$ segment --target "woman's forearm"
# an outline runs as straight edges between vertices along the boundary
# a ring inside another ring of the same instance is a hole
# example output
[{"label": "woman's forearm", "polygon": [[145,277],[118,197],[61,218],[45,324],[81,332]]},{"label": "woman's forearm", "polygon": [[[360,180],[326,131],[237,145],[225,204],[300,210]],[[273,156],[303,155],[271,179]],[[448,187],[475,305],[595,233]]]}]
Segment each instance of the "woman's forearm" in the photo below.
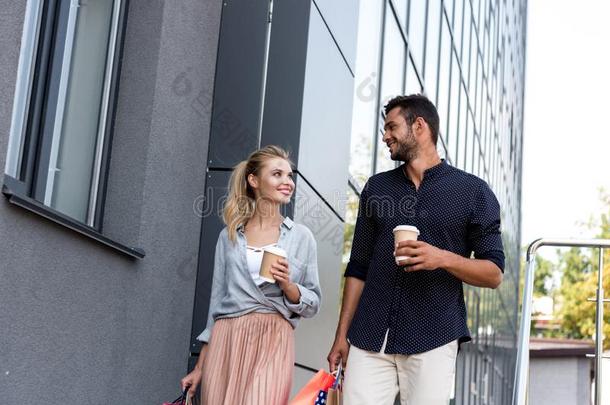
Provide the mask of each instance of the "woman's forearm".
[{"label": "woman's forearm", "polygon": [[301,298],[301,294],[299,289],[295,283],[290,283],[284,290],[284,294],[288,300],[289,301],[294,304],[298,304],[299,303]]},{"label": "woman's forearm", "polygon": [[195,368],[201,371],[203,370],[203,366],[208,348],[208,344],[207,343],[203,343],[198,359],[197,364],[196,362]]}]

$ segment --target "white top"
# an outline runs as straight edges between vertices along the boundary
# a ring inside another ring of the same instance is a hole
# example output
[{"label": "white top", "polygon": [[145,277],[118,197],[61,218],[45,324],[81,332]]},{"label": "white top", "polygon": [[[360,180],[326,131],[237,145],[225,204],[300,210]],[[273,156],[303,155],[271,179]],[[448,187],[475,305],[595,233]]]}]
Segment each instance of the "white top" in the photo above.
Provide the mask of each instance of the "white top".
[{"label": "white top", "polygon": [[265,282],[260,276],[260,268],[265,248],[270,247],[275,247],[278,243],[271,243],[273,244],[266,245],[262,247],[255,247],[247,245],[246,248],[248,269],[251,276],[257,286],[261,286]]}]

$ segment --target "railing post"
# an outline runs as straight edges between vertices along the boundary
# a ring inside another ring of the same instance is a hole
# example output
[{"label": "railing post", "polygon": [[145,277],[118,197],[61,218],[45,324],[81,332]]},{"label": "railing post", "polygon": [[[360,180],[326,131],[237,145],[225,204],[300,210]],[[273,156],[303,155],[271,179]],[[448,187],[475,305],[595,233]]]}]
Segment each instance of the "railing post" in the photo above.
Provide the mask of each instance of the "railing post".
[{"label": "railing post", "polygon": [[596,301],[596,343],[595,372],[595,405],[601,405],[602,387],[602,374],[603,346],[604,332],[603,334],[604,310],[603,267],[603,253],[604,249],[600,246],[599,253],[598,281]]},{"label": "railing post", "polygon": [[533,290],[535,267],[535,255],[538,248],[542,246],[590,248],[600,248],[597,296],[590,301],[596,301],[596,342],[595,365],[595,405],[601,405],[601,382],[603,351],[603,305],[610,300],[604,298],[603,280],[603,254],[604,248],[610,248],[610,239],[591,239],[587,240],[569,239],[537,239],[530,244],[527,251],[527,261],[521,319],[519,330],[515,376],[512,401],[512,405],[526,405],[529,368],[529,347]]},{"label": "railing post", "polygon": [[535,267],[535,251],[532,255],[528,255],[526,270],[525,275],[524,290],[518,340],[518,345],[515,379],[515,385],[513,397],[513,405],[524,405],[526,402],[526,395],[529,364],[529,346],[531,319],[531,308],[533,296],[533,291]]}]

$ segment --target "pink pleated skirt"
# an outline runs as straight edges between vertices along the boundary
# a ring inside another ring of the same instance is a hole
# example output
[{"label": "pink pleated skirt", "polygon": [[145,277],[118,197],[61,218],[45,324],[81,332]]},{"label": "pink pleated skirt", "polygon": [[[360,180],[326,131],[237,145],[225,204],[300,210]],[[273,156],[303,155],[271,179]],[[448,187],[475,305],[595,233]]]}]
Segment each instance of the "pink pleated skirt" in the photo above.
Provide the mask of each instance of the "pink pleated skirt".
[{"label": "pink pleated skirt", "polygon": [[290,324],[279,314],[251,313],[240,317],[220,319],[215,322],[204,363],[201,389],[202,405],[284,405],[288,403],[292,382],[294,362],[294,332]]}]

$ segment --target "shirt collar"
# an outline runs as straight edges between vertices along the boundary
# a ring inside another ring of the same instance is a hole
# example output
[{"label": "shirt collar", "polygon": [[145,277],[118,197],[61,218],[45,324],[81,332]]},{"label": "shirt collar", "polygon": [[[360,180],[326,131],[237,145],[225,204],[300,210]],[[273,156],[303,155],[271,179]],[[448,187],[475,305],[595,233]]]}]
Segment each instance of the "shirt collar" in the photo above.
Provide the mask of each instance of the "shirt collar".
[{"label": "shirt collar", "polygon": [[288,229],[292,229],[292,228],[294,224],[293,220],[287,216],[286,216],[283,221],[282,225],[288,228]]},{"label": "shirt collar", "polygon": [[[449,167],[445,159],[441,159],[441,162],[436,165],[429,168],[424,171],[423,179],[428,179],[433,178],[443,173]],[[406,162],[404,163],[398,168],[403,177],[410,181],[408,176],[405,171]]]},{"label": "shirt collar", "polygon": [[424,177],[430,178],[438,175],[444,172],[448,165],[447,164],[445,159],[441,159],[441,162],[434,166],[429,168],[428,169],[424,171]]}]

